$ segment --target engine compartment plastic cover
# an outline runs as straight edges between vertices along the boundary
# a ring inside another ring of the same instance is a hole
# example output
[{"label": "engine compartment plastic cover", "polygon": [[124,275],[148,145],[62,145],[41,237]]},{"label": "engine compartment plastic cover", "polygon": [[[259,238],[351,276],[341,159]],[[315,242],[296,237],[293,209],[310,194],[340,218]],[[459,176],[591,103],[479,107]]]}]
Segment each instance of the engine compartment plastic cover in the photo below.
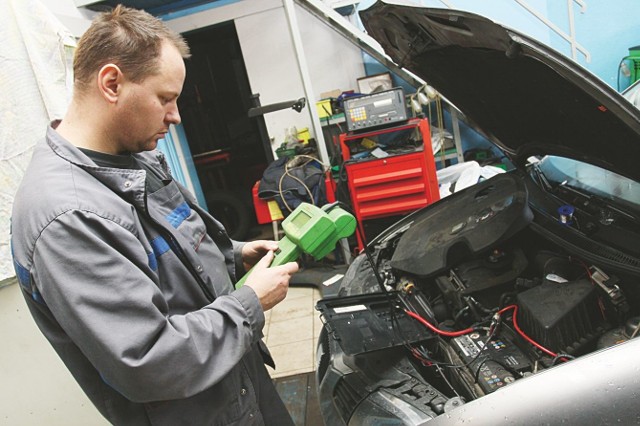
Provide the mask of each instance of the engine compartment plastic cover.
[{"label": "engine compartment plastic cover", "polygon": [[448,260],[453,251],[466,254],[478,253],[514,235],[528,225],[533,220],[533,214],[528,205],[527,191],[522,177],[510,173],[496,176],[450,196],[433,205],[426,208],[424,212],[402,236],[392,257],[390,265],[395,269],[418,276],[429,276],[448,268]]}]

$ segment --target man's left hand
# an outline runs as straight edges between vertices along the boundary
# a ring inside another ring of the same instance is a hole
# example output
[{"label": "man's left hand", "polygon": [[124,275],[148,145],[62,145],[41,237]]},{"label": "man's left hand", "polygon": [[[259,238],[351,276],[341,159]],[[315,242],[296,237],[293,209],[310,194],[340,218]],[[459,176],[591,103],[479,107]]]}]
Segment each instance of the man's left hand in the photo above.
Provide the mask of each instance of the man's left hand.
[{"label": "man's left hand", "polygon": [[248,242],[243,246],[242,251],[242,257],[243,265],[246,271],[252,268],[261,258],[265,256],[268,251],[276,251],[278,247],[278,243],[274,241],[266,240],[259,240],[255,241]]}]

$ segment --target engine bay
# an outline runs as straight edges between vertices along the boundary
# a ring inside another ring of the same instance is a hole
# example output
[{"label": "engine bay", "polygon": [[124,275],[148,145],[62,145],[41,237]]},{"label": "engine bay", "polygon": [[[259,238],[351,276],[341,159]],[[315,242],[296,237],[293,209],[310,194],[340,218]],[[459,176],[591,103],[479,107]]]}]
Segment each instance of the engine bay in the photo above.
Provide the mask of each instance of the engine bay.
[{"label": "engine bay", "polygon": [[414,386],[403,392],[391,386],[388,391],[413,401],[429,397],[425,409],[435,416],[445,412],[445,401],[456,401],[456,406],[496,391],[524,378],[565,363],[588,353],[615,345],[635,337],[640,329],[640,317],[624,290],[627,279],[603,270],[550,247],[540,247],[541,240],[534,238],[528,229],[504,244],[494,247],[435,276],[426,278],[407,275],[392,268],[384,250],[380,250],[377,265],[387,293],[379,292],[320,301],[318,306],[328,331],[338,342],[346,354],[359,364],[366,358],[397,359],[383,353],[403,351],[412,369],[420,376],[424,392],[416,396]]},{"label": "engine bay", "polygon": [[[341,347],[347,359],[368,387],[381,389],[435,417],[452,408],[502,389],[522,379],[564,364],[582,356],[634,338],[640,331],[640,310],[636,276],[608,262],[596,262],[571,250],[549,236],[549,226],[544,233],[536,223],[538,212],[529,210],[528,191],[521,186],[512,191],[517,183],[508,177],[478,186],[466,202],[482,215],[471,215],[465,208],[438,221],[439,210],[435,209],[412,225],[377,241],[373,254],[359,256],[346,274],[342,297],[320,301],[318,306],[328,333]],[[424,234],[440,236],[418,250],[416,240],[425,241]],[[385,367],[402,373],[386,377],[380,370]],[[439,226],[448,231],[438,233],[429,230]],[[376,383],[371,380],[383,376],[387,379]],[[367,369],[376,364],[375,373]]]},{"label": "engine bay", "polygon": [[596,350],[605,348],[635,337],[640,327],[640,317],[631,315],[628,301],[620,286],[620,278],[570,256],[548,250],[541,249],[529,254],[517,245],[492,249],[476,259],[461,263],[432,279],[413,279],[400,275],[394,284],[402,310],[430,329],[433,339],[419,343],[411,354],[428,383],[445,382],[440,389],[444,394],[459,396],[468,401],[495,391],[520,379],[571,360]]}]

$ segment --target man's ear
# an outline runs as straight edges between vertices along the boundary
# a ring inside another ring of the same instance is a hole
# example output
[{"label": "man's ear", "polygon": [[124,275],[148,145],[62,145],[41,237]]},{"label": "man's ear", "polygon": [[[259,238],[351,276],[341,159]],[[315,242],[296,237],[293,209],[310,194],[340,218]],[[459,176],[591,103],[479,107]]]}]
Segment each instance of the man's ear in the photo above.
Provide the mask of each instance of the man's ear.
[{"label": "man's ear", "polygon": [[114,64],[105,64],[100,70],[98,74],[98,88],[101,95],[110,103],[116,103],[121,92],[124,79],[123,74],[118,66]]}]

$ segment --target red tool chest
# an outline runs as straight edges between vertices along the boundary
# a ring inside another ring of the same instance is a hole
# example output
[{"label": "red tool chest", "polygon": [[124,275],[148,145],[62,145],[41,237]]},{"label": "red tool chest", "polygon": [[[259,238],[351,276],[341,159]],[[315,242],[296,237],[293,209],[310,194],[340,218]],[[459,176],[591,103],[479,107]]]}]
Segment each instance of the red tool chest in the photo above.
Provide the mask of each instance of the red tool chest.
[{"label": "red tool chest", "polygon": [[[349,191],[355,215],[362,230],[362,221],[394,215],[407,214],[440,199],[434,159],[431,147],[431,138],[427,119],[414,119],[403,125],[366,132],[340,134],[340,140],[344,163],[347,174]],[[350,142],[357,142],[366,138],[373,139],[380,135],[404,131],[417,128],[422,138],[422,146],[415,150],[382,158],[352,160]],[[358,248],[363,249],[363,244],[358,234]]]}]

